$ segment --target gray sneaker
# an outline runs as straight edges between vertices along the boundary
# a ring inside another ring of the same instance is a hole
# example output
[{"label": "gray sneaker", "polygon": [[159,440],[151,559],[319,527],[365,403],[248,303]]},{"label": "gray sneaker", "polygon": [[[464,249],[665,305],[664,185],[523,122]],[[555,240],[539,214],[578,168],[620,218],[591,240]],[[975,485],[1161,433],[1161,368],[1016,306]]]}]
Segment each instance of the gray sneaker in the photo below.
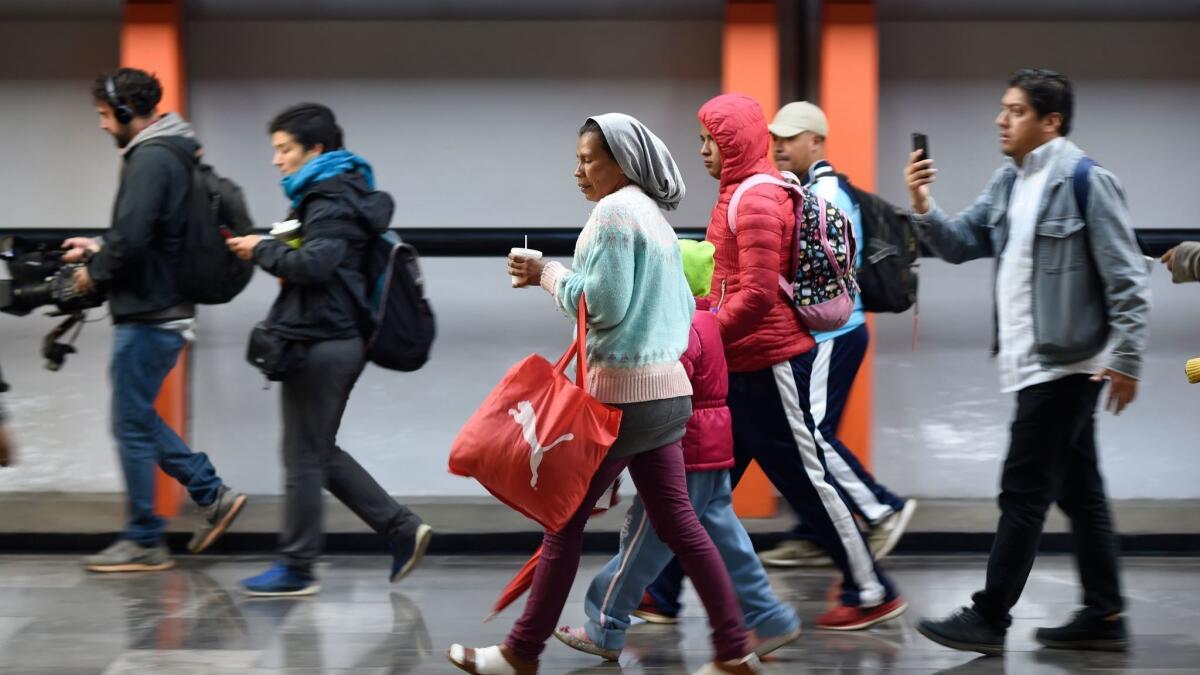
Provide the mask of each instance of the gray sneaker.
[{"label": "gray sneaker", "polygon": [[832,565],[832,561],[825,551],[813,542],[802,540],[784,540],[775,548],[761,553],[759,557],[763,564],[769,567],[824,567]]},{"label": "gray sneaker", "polygon": [[172,568],[175,564],[166,546],[161,544],[150,547],[144,547],[130,540],[120,539],[97,554],[85,557],[83,563],[86,570],[99,573],[160,571]]},{"label": "gray sneaker", "polygon": [[203,520],[197,528],[187,547],[190,553],[200,553],[206,550],[220,538],[227,530],[240,513],[247,500],[246,495],[226,487],[222,487],[218,497],[211,505],[202,508]]},{"label": "gray sneaker", "polygon": [[904,534],[918,506],[917,500],[909,498],[900,511],[894,512],[879,523],[871,528],[867,536],[869,547],[875,560],[881,560],[892,552]]}]

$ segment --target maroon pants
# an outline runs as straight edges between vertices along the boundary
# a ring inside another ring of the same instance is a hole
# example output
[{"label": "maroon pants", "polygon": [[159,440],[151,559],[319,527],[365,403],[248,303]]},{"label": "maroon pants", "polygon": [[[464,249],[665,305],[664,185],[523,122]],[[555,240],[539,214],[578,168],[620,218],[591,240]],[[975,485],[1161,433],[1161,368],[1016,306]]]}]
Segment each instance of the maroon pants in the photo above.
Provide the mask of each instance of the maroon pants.
[{"label": "maroon pants", "polygon": [[729,574],[718,551],[695,515],[688,493],[681,445],[677,442],[633,457],[607,459],[599,468],[579,509],[560,532],[544,534],[542,554],[534,575],[524,612],[511,631],[505,644],[518,658],[536,661],[556,627],[579,567],[584,527],[591,511],[602,493],[628,467],[651,524],[658,535],[675,554],[693,583],[707,611],[713,632],[712,639],[718,660],[740,659],[749,652],[742,615]]}]

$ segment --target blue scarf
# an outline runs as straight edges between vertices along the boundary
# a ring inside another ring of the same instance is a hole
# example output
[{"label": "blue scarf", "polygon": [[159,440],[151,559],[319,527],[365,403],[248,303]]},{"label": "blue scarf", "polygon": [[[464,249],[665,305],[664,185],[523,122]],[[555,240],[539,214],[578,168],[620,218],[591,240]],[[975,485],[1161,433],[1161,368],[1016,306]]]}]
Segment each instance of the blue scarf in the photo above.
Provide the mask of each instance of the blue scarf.
[{"label": "blue scarf", "polygon": [[372,168],[364,159],[346,150],[338,150],[321,154],[309,161],[296,172],[283,178],[281,182],[284,193],[291,200],[293,208],[298,207],[305,191],[313,184],[352,171],[357,171],[364,177],[370,189],[374,190],[375,186]]}]

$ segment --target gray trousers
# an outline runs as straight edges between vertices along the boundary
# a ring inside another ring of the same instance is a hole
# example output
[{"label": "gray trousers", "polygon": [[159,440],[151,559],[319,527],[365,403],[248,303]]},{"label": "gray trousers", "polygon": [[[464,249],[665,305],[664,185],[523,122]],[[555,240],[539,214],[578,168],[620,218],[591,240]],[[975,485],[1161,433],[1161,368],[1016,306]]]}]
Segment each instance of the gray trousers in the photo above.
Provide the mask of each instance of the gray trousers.
[{"label": "gray trousers", "polygon": [[304,368],[282,383],[283,434],[282,451],[285,474],[285,513],[279,544],[282,561],[293,570],[310,571],[323,546],[323,488],[327,489],[375,531],[390,539],[414,535],[421,519],[389,495],[372,476],[335,442],[351,390],[365,367],[362,339],[355,338],[310,343]]}]

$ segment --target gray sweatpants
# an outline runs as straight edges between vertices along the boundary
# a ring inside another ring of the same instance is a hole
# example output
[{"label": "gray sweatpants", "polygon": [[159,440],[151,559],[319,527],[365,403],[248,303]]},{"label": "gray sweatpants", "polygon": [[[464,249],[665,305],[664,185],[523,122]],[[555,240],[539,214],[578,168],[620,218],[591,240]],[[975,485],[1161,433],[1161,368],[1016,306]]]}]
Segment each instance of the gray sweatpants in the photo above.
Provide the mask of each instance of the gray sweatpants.
[{"label": "gray sweatpants", "polygon": [[389,539],[414,535],[422,519],[394,499],[348,454],[337,445],[336,437],[350,393],[365,366],[362,339],[356,338],[310,343],[304,368],[282,383],[283,434],[282,451],[285,474],[285,513],[279,544],[283,563],[296,570],[310,571],[321,551],[323,543],[323,488],[327,489],[375,531]]}]

